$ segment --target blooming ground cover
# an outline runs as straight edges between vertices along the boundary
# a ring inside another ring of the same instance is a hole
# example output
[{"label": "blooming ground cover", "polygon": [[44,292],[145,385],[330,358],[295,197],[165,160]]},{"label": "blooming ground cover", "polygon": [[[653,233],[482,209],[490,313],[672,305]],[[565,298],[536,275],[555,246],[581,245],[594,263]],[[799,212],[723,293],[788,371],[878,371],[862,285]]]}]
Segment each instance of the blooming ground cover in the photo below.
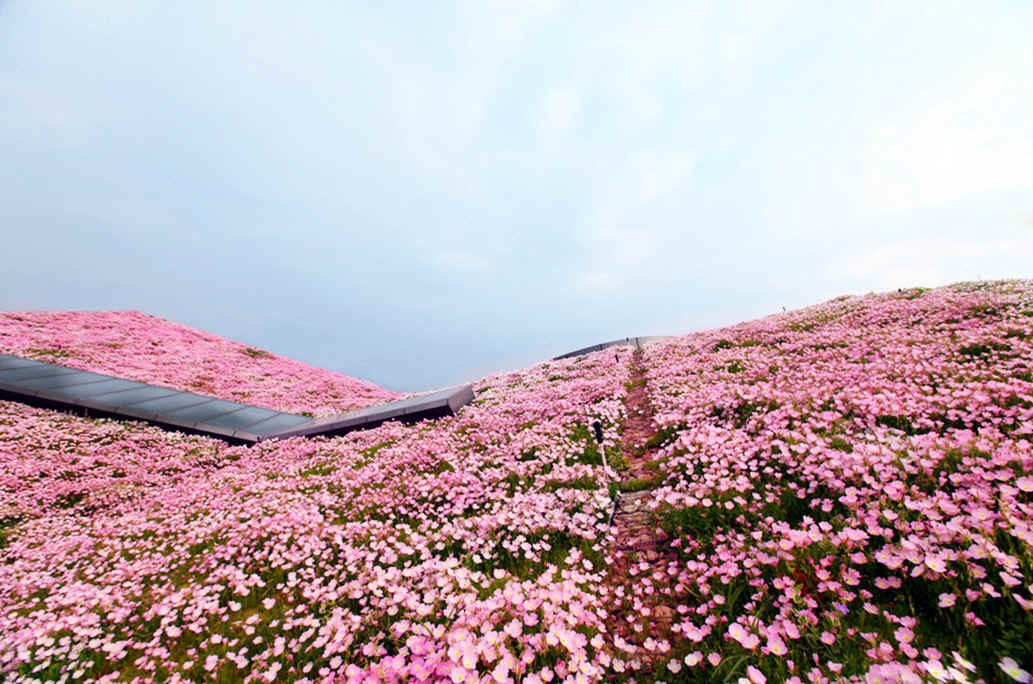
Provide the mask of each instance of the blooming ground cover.
[{"label": "blooming ground cover", "polygon": [[402,396],[367,381],[316,368],[258,349],[136,311],[119,312],[40,312],[0,313],[0,352],[196,393],[292,413],[304,413],[321,417],[397,399]]},{"label": "blooming ground cover", "polygon": [[[0,401],[0,678],[15,681],[68,679],[118,681],[653,681],[821,681],[1022,680],[1033,667],[1033,282],[1009,282],[843,298],[808,309],[656,343],[644,353],[647,392],[656,415],[654,479],[632,484],[650,490],[649,506],[668,546],[657,565],[644,559],[623,578],[612,578],[614,530],[609,521],[623,458],[620,445],[632,356],[613,349],[489,377],[475,384],[476,400],[457,416],[408,426],[393,423],[343,436],[233,447],[209,438],[168,433],[140,423],[85,419]],[[144,372],[127,351],[150,343],[93,352],[78,320],[55,315],[34,335],[0,317],[0,351],[69,350],[59,361],[120,375]],[[329,403],[324,394],[306,395],[302,374],[253,380],[239,358],[224,365],[250,391],[313,413]],[[177,386],[188,370],[152,364],[147,381]],[[616,638],[613,619],[636,614],[637,639]],[[205,342],[212,367],[241,347]],[[605,440],[597,447],[589,426],[601,422]]]},{"label": "blooming ground cover", "polygon": [[680,553],[659,582],[644,576],[635,591],[663,593],[677,609],[670,650],[665,654],[667,678],[704,681],[748,674],[752,678],[816,680],[867,676],[871,682],[1027,678],[1033,659],[1033,362],[1033,285],[1027,281],[842,298],[808,309],[662,343],[647,349],[650,397],[657,413],[661,481],[655,492],[654,512]]},{"label": "blooming ground cover", "polygon": [[[0,472],[4,472],[0,524],[0,672],[10,681],[71,680],[362,681],[367,678],[466,681],[522,675],[527,682],[572,673],[598,680],[605,610],[594,588],[601,582],[610,499],[603,470],[604,454],[616,459],[626,368],[609,352],[490,377],[477,384],[477,400],[457,417],[409,426],[394,423],[332,439],[293,439],[244,448],[128,422],[83,419],[0,401]],[[606,437],[599,449],[588,428],[599,419]]]}]

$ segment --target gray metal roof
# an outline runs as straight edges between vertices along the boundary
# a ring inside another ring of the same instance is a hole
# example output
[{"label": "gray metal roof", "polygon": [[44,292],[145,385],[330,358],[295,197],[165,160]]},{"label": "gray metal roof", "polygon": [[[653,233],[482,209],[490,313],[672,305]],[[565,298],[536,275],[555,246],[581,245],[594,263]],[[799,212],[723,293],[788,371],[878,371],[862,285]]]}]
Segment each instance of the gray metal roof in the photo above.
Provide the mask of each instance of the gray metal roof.
[{"label": "gray metal roof", "polygon": [[90,372],[0,353],[0,399],[10,399],[42,407],[74,411],[81,414],[141,420],[161,427],[212,436],[238,443],[251,443],[297,436],[337,435],[353,430],[374,427],[388,420],[414,421],[454,414],[473,399],[473,391],[469,385],[361,409],[326,418],[317,419]]},{"label": "gray metal roof", "polygon": [[642,344],[658,340],[666,339],[670,336],[645,336],[641,337],[630,337],[597,344],[582,348],[555,357],[551,360],[559,360],[578,356],[608,348],[618,346],[633,346],[640,349]]}]

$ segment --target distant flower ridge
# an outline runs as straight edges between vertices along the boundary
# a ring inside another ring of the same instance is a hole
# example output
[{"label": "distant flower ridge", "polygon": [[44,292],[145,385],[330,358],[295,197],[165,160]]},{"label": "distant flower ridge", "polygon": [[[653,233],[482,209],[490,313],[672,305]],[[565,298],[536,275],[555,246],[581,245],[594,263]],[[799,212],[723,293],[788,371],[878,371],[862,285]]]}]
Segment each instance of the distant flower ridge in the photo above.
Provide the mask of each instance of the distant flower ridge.
[{"label": "distant flower ridge", "polygon": [[[1009,281],[841,298],[810,308],[650,344],[642,354],[656,428],[650,513],[667,546],[661,567],[637,562],[624,577],[612,577],[614,480],[620,480],[632,353],[622,347],[490,376],[474,385],[478,396],[456,416],[410,426],[393,423],[331,439],[293,439],[245,448],[126,421],[91,420],[0,401],[0,678],[9,681],[365,681],[540,682],[654,681],[813,682],[1030,681],[1033,655],[1033,281]],[[304,370],[264,374],[263,363],[293,363],[254,356],[240,345],[135,314],[67,314],[0,314],[0,352],[60,356],[59,362],[173,386],[192,381],[181,367],[190,358],[212,376],[212,392],[248,391],[259,405],[314,412],[346,400],[347,381],[306,401]],[[148,324],[175,340],[165,362],[139,360],[134,352],[152,344]]]},{"label": "distant flower ridge", "polygon": [[111,312],[38,312],[0,313],[0,353],[12,354],[73,367],[283,411],[323,416],[394,400],[402,396],[366,381],[324,370],[137,311]]}]

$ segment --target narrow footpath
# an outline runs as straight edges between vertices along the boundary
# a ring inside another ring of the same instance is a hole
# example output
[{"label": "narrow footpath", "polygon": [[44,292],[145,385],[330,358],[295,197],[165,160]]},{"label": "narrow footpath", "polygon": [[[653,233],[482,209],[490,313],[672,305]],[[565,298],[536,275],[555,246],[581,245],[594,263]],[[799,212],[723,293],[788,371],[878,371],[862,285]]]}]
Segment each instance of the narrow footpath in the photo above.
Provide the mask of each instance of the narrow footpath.
[{"label": "narrow footpath", "polygon": [[622,434],[622,444],[626,467],[617,486],[620,491],[613,518],[614,543],[610,571],[610,585],[616,599],[612,611],[614,622],[611,626],[614,634],[629,644],[628,659],[637,659],[645,664],[663,655],[658,644],[669,636],[673,610],[660,602],[660,596],[636,596],[635,587],[642,584],[637,579],[647,574],[666,573],[668,563],[676,559],[667,544],[666,535],[658,525],[652,510],[654,503],[653,489],[660,483],[659,468],[653,461],[657,450],[648,446],[648,441],[658,432],[653,418],[655,412],[649,400],[642,350],[637,348],[633,353],[626,406],[627,417]]}]

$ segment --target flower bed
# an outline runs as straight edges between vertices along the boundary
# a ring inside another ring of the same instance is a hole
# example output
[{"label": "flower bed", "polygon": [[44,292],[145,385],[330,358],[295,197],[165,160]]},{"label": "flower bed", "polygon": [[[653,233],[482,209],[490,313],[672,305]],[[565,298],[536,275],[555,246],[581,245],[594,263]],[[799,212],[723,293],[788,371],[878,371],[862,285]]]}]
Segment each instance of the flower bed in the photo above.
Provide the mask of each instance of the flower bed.
[{"label": "flower bed", "polygon": [[[105,680],[315,680],[365,681],[367,677],[463,681],[520,676],[526,681],[573,675],[598,679],[605,608],[595,590],[601,579],[610,502],[603,465],[604,452],[615,455],[627,369],[608,352],[490,377],[477,385],[477,400],[457,417],[407,427],[396,423],[331,439],[294,439],[245,449],[132,423],[87,420],[0,402],[0,467],[14,475],[4,481],[0,581],[0,672],[13,681],[73,677]],[[594,419],[605,425],[601,450],[588,432]]]},{"label": "flower bed", "polygon": [[294,413],[305,413],[320,417],[399,399],[401,395],[368,382],[310,366],[271,353],[135,311],[125,312],[80,312],[0,313],[0,352],[258,406]]},{"label": "flower bed", "polygon": [[649,348],[650,390],[660,428],[663,481],[656,512],[680,551],[680,562],[661,583],[640,582],[636,590],[666,592],[678,615],[666,675],[696,682],[738,676],[759,679],[810,681],[866,676],[872,681],[999,679],[1008,671],[1021,678],[1019,663],[1033,663],[1033,428],[1033,284],[1020,282],[841,299],[800,311],[670,341]]},{"label": "flower bed", "polygon": [[[130,422],[84,419],[0,401],[0,680],[25,681],[70,678],[116,681],[527,681],[818,681],[1021,680],[1033,661],[1033,376],[1033,282],[1017,282],[843,298],[804,310],[647,346],[648,390],[659,427],[654,514],[676,552],[662,569],[641,562],[616,586],[607,584],[612,555],[610,468],[620,465],[630,354],[615,349],[492,376],[476,384],[476,399],[457,416],[409,426],[393,423],[336,438],[296,439],[244,448]],[[2,317],[0,350],[43,357],[56,348],[67,364],[177,387],[184,363],[139,365],[136,342],[104,351],[101,332],[81,332],[81,315],[46,319],[46,333]],[[200,341],[169,344],[181,361],[196,352],[270,407],[316,413],[355,394],[306,393],[304,372],[258,374],[242,346],[197,334]],[[612,632],[623,605],[652,606],[664,604],[637,619],[647,656]],[[124,325],[104,331],[150,344],[143,333],[124,333],[155,319],[132,313]],[[601,447],[590,434],[594,419],[604,426]]]}]

